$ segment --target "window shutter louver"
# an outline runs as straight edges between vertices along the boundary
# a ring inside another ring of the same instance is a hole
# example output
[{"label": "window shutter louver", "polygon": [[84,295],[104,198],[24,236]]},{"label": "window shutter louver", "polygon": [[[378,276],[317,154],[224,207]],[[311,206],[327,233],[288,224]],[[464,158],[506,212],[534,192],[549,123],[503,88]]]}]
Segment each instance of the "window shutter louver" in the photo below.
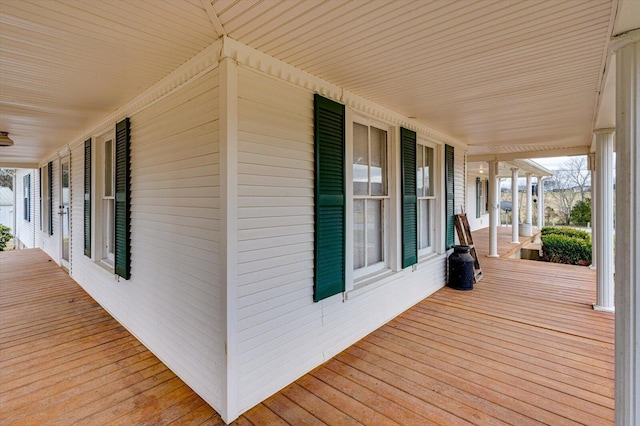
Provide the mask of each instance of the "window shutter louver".
[{"label": "window shutter louver", "polygon": [[345,229],[346,225],[345,204],[345,106],[320,96],[316,94],[314,98],[315,167],[315,212],[314,302],[345,291]]},{"label": "window shutter louver", "polygon": [[478,176],[476,179],[476,218],[480,218],[482,209],[481,204],[481,195],[482,187],[481,180]]},{"label": "window shutter louver", "polygon": [[53,162],[49,162],[47,170],[48,178],[47,186],[48,202],[46,207],[48,210],[48,234],[53,236]]},{"label": "window shutter louver", "polygon": [[125,279],[130,279],[130,121],[128,117],[116,124],[115,172],[115,273],[119,276]]},{"label": "window shutter louver", "polygon": [[402,268],[416,264],[418,259],[417,240],[417,204],[416,183],[417,178],[416,173],[416,149],[417,137],[415,132],[401,127],[401,160],[402,182]]},{"label": "window shutter louver", "polygon": [[89,257],[91,257],[91,171],[92,167],[91,162],[91,139],[87,139],[84,144],[84,254]]},{"label": "window shutter louver", "polygon": [[455,244],[454,229],[455,214],[454,177],[454,147],[445,144],[445,175],[446,197],[446,215],[445,213],[446,221],[446,248],[449,249]]}]

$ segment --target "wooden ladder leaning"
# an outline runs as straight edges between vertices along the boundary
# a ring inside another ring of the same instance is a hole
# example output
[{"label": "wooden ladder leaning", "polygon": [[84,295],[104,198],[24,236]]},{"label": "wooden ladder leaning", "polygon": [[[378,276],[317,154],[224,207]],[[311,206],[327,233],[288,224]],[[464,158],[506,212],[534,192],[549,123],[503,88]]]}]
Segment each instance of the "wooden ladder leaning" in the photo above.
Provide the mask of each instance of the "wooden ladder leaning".
[{"label": "wooden ladder leaning", "polygon": [[461,245],[465,245],[470,247],[470,254],[474,260],[474,283],[480,281],[483,275],[478,259],[470,228],[466,214],[457,214],[455,217],[455,226],[459,240]]}]

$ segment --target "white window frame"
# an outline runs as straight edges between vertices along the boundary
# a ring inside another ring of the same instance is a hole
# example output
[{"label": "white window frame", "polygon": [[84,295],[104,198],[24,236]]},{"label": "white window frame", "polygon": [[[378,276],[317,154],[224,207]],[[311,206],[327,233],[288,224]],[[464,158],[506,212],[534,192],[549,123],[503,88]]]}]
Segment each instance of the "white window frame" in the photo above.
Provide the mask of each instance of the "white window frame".
[{"label": "white window frame", "polygon": [[[432,169],[429,173],[433,176],[432,185],[432,195],[426,195],[417,194],[418,234],[417,238],[418,248],[418,257],[426,256],[436,252],[436,247],[438,247],[438,211],[441,204],[440,202],[439,179],[440,169],[438,160],[439,156],[439,146],[435,144],[419,138],[416,147],[417,150],[423,150],[423,165],[425,160],[426,148],[433,149],[433,160]],[[429,221],[430,219],[430,245],[422,247],[422,230],[425,225],[422,221],[422,205],[425,200],[430,204]],[[420,187],[418,180],[418,164],[416,167],[416,189]]]},{"label": "white window frame", "polygon": [[480,212],[481,216],[488,215],[489,211],[488,210],[488,177],[480,177],[480,184],[481,192],[480,201],[481,205]]},{"label": "white window frame", "polygon": [[[395,165],[397,158],[395,151],[398,128],[377,120],[358,114],[347,108],[346,113],[346,150],[345,158],[346,180],[346,233],[345,237],[346,247],[346,261],[345,270],[347,291],[354,289],[354,286],[395,268],[395,263],[397,258],[396,249],[396,236],[397,228],[394,223],[397,218],[395,213],[397,201],[398,185]],[[354,123],[377,128],[387,133],[387,194],[383,196],[353,196],[353,127]],[[383,199],[383,205],[383,261],[354,271],[354,199]]]},{"label": "white window frame", "polygon": [[[93,193],[94,195],[92,205],[93,231],[92,252],[94,261],[98,262],[109,270],[113,270],[115,263],[115,146],[115,130],[110,130],[95,138],[92,163],[94,165],[92,176]],[[105,195],[105,144],[111,140],[111,195]],[[111,243],[111,253],[107,249],[107,244]],[[109,201],[111,205],[110,215],[107,206]]]}]

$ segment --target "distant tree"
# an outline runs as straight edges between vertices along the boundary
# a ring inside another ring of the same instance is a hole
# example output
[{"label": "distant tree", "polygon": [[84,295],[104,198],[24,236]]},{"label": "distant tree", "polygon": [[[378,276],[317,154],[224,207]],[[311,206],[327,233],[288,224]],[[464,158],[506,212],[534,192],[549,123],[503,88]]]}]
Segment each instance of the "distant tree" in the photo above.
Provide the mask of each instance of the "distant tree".
[{"label": "distant tree", "polygon": [[588,171],[586,156],[580,156],[578,157],[572,157],[563,163],[561,173],[562,177],[572,189],[577,189],[580,193],[580,197],[581,201],[585,201],[585,192],[591,185],[591,174],[589,170]]},{"label": "distant tree", "polygon": [[578,195],[578,193],[568,186],[567,181],[561,171],[558,171],[550,181],[550,185],[552,189],[550,193],[548,193],[549,197],[553,199],[556,208],[555,212],[559,220],[560,224],[568,225],[570,223],[571,211]]},{"label": "distant tree", "polygon": [[585,202],[585,194],[591,185],[590,176],[590,172],[587,168],[586,157],[582,156],[580,157],[573,157],[562,164],[561,169],[554,172],[554,176],[549,180],[548,187],[550,190],[550,196],[554,199],[557,210],[556,212],[560,223],[568,225],[571,221],[571,213],[577,198],[580,196],[580,201]]},{"label": "distant tree", "polygon": [[551,222],[551,220],[557,216],[554,209],[552,207],[548,206],[546,206],[545,209],[545,222]]},{"label": "distant tree", "polygon": [[587,197],[583,200],[576,202],[571,211],[570,218],[572,224],[580,226],[585,226],[591,222],[591,199]]},{"label": "distant tree", "polygon": [[15,176],[15,170],[11,169],[0,168],[0,186],[12,188],[13,182],[13,176]]}]

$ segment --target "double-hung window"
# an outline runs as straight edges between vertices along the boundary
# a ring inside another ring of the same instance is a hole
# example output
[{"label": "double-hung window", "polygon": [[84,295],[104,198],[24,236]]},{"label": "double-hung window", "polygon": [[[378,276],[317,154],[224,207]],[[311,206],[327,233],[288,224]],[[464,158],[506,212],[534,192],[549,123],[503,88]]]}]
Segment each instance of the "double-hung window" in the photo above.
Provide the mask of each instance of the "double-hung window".
[{"label": "double-hung window", "polygon": [[28,174],[23,177],[23,220],[30,222],[31,220],[31,176],[32,175]]},{"label": "double-hung window", "polygon": [[477,177],[476,180],[476,218],[480,218],[483,214],[484,215],[488,213],[488,201],[487,197],[488,191],[488,180]]},{"label": "double-hung window", "polygon": [[116,124],[115,132],[111,131],[96,138],[93,145],[91,139],[87,140],[84,147],[85,164],[84,171],[84,251],[87,256],[113,270],[115,274],[126,279],[130,278],[131,271],[130,216],[131,197],[130,192],[130,120],[126,118]]},{"label": "double-hung window", "polygon": [[386,267],[388,263],[388,224],[390,199],[388,188],[388,131],[372,125],[363,124],[354,121],[352,148],[353,155],[352,174],[353,196],[353,217],[352,221],[353,233],[353,259],[354,279],[363,276]]},{"label": "double-hung window", "polygon": [[417,181],[416,186],[418,209],[418,252],[420,256],[434,251],[436,230],[436,202],[435,161],[435,149],[426,145],[418,144],[416,148],[416,161]]},{"label": "double-hung window", "polygon": [[97,208],[99,215],[99,227],[97,235],[99,236],[98,249],[98,259],[109,266],[113,267],[115,257],[114,252],[115,233],[114,228],[115,206],[114,179],[114,134],[111,132],[98,138],[98,161],[97,174],[98,178],[97,187],[97,192],[99,196],[97,202]]}]

